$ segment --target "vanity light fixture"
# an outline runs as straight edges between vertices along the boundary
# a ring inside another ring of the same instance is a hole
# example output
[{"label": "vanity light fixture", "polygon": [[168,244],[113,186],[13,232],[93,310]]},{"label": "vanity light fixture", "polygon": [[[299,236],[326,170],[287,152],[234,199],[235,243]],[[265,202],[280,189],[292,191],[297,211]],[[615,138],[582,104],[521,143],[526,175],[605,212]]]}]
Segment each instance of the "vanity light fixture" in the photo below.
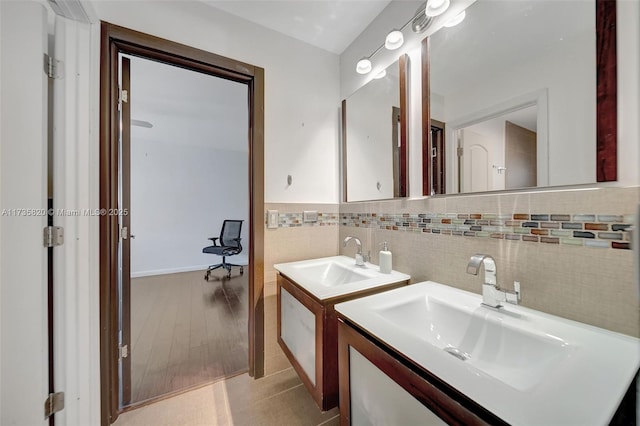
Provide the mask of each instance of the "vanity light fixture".
[{"label": "vanity light fixture", "polygon": [[363,58],[358,61],[356,68],[357,73],[362,74],[368,74],[372,69],[372,64],[369,58]]},{"label": "vanity light fixture", "polygon": [[427,0],[425,11],[426,16],[438,16],[445,12],[449,8],[450,4],[450,0]]},{"label": "vanity light fixture", "polygon": [[462,12],[448,20],[447,22],[443,24],[446,27],[452,27],[457,25],[463,21],[466,15],[466,11],[463,10]]},{"label": "vanity light fixture", "polygon": [[404,38],[403,33],[399,30],[395,29],[388,34],[385,41],[385,47],[389,50],[393,50],[397,49],[402,46],[404,42]]},{"label": "vanity light fixture", "polygon": [[[412,18],[400,28],[392,30],[386,37],[384,44],[380,46],[370,55],[359,60],[356,66],[356,72],[360,74],[368,74],[373,68],[371,60],[384,46],[389,50],[394,50],[400,48],[404,42],[404,36],[403,31],[410,23],[412,30],[416,33],[422,33],[430,26],[433,21],[432,17],[443,13],[449,6],[451,0],[428,0],[424,5],[420,6]],[[376,76],[376,78],[382,78],[382,76]]]}]

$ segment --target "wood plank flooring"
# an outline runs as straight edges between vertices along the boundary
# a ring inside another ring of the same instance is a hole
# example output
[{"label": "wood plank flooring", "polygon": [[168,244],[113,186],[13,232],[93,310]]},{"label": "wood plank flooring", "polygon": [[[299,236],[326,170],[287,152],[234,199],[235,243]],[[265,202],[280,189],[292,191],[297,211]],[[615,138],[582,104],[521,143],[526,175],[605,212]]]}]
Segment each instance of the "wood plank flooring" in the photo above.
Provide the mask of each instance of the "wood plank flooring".
[{"label": "wood plank flooring", "polygon": [[131,310],[132,404],[245,372],[248,368],[248,336],[247,332],[248,312],[248,274],[241,276],[235,267],[230,280],[224,278],[225,271],[214,271],[209,282],[205,281],[203,271],[137,278],[131,280]]}]

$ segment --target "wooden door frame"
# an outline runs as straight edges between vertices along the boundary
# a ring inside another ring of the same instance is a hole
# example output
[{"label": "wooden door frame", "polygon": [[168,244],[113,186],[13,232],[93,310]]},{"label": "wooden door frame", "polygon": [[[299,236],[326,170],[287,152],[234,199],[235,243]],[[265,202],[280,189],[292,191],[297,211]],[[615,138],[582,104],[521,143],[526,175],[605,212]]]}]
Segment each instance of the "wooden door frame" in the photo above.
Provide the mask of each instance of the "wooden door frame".
[{"label": "wooden door frame", "polygon": [[[100,82],[100,210],[107,212],[118,207],[118,110],[118,53],[124,53],[142,57],[246,84],[248,88],[249,124],[249,240],[249,278],[248,282],[249,312],[248,330],[249,342],[249,375],[258,378],[264,376],[264,296],[263,292],[264,252],[264,155],[264,69],[198,49],[108,23],[101,22]],[[101,425],[109,425],[116,420],[121,410],[118,403],[117,274],[117,247],[119,235],[118,216],[105,214],[100,216],[100,352]]]},{"label": "wooden door frame", "polygon": [[[124,211],[130,212],[131,192],[131,105],[128,101],[121,101],[121,119],[122,125],[120,146],[122,150],[120,154],[122,183],[120,192],[122,205],[120,206]],[[131,240],[129,236],[122,240],[122,254],[121,258],[122,276],[120,300],[121,298],[122,343],[127,345],[131,350],[131,279],[130,275],[131,267]],[[131,356],[122,359],[122,385],[122,405],[129,405],[131,401]],[[131,62],[129,58],[123,57],[121,61],[121,82],[122,90],[126,90],[131,97]],[[127,214],[122,216],[122,226],[126,228],[129,235],[131,234],[131,216]]]}]

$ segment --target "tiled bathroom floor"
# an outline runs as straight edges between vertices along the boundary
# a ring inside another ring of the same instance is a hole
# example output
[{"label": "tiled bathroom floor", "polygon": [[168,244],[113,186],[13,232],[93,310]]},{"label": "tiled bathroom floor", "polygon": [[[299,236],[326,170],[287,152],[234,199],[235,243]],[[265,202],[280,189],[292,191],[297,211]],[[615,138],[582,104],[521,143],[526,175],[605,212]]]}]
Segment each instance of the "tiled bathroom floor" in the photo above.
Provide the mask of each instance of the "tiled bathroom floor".
[{"label": "tiled bathroom floor", "polygon": [[254,381],[246,373],[232,378],[121,414],[115,426],[206,426],[227,425],[310,425],[339,425],[338,408],[323,413],[318,408],[293,369],[288,369]]}]

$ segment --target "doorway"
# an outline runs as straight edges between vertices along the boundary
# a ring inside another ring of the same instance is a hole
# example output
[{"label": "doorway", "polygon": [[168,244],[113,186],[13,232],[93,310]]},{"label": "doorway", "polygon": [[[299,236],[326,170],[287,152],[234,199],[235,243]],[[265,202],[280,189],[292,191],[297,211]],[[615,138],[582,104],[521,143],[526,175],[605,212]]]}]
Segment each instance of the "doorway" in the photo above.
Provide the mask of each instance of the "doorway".
[{"label": "doorway", "polygon": [[[126,314],[126,309],[120,310],[122,294],[118,278],[123,265],[124,241],[130,242],[128,216],[123,214],[121,185],[123,181],[119,165],[126,153],[119,144],[120,117],[118,109],[122,93],[119,78],[120,55],[142,58],[245,85],[248,116],[248,213],[246,227],[248,231],[248,270],[246,293],[234,296],[246,298],[248,317],[247,331],[248,339],[248,373],[255,378],[262,377],[264,369],[263,270],[264,197],[263,193],[264,157],[263,141],[264,115],[264,69],[110,24],[102,22],[101,69],[100,201],[100,207],[106,214],[100,216],[100,259],[101,327],[101,409],[103,425],[113,423],[123,408],[120,390],[128,387],[120,373],[130,360],[118,326],[122,314]],[[214,231],[210,230],[201,237],[205,239]],[[132,117],[140,122],[147,120]]]},{"label": "doorway", "polygon": [[[201,271],[222,259],[202,252],[203,247],[212,243],[207,239],[218,235],[224,219],[238,219],[248,224],[249,201],[247,85],[226,79],[130,55],[120,55],[121,72],[120,81],[126,96],[121,96],[122,125],[120,175],[121,204],[125,212],[122,223],[126,228],[120,242],[120,346],[124,352],[120,371],[122,387],[120,406],[132,406],[247,371],[247,277],[236,268],[228,277],[217,272],[207,281]],[[247,225],[240,232],[242,251],[230,259],[237,264],[247,265],[250,243]]]}]

